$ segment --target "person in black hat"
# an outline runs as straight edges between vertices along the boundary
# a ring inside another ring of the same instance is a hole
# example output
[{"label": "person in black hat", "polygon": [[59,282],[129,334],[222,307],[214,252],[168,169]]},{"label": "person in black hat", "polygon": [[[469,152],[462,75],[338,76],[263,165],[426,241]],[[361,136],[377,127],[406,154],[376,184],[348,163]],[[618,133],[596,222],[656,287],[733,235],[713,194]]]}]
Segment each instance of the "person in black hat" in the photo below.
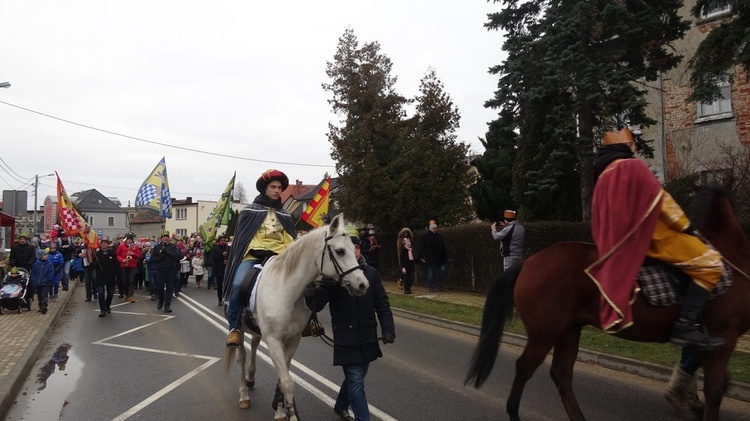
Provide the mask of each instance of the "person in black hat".
[{"label": "person in black hat", "polygon": [[161,241],[152,250],[152,254],[148,265],[154,265],[157,271],[156,288],[158,299],[157,309],[164,307],[164,312],[171,313],[171,301],[173,293],[174,283],[174,279],[176,271],[176,266],[183,255],[175,245],[170,242],[170,236],[168,232],[164,232],[161,237]]},{"label": "person in black hat", "polygon": [[294,222],[289,213],[282,207],[281,194],[289,185],[289,179],[283,172],[274,169],[265,171],[258,179],[256,185],[259,194],[252,203],[241,211],[235,229],[234,239],[228,255],[226,274],[224,281],[224,298],[228,303],[227,315],[229,332],[226,342],[226,346],[241,346],[241,335],[238,329],[238,320],[242,306],[239,286],[246,275],[255,264],[262,262],[269,257],[282,252],[296,237]]},{"label": "person in black hat", "polygon": [[28,242],[28,237],[22,234],[18,238],[17,242],[11,249],[9,259],[9,263],[11,267],[21,267],[30,272],[32,266],[36,260],[36,250],[34,246]]},{"label": "person in black hat", "polygon": [[63,291],[69,291],[70,268],[75,250],[75,246],[65,231],[61,229],[59,232],[57,240],[57,250],[62,255],[64,262],[60,278]]}]

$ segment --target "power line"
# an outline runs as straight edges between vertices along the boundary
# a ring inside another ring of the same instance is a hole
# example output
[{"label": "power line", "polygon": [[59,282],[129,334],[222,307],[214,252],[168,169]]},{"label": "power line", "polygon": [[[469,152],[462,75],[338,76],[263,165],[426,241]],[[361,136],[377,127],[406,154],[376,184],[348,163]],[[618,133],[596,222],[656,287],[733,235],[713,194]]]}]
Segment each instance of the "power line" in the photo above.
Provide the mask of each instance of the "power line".
[{"label": "power line", "polygon": [[316,164],[300,163],[279,161],[263,160],[224,154],[183,147],[145,139],[123,134],[75,122],[51,115],[9,103],[1,100],[0,103],[19,109],[32,113],[80,127],[134,140],[141,142],[177,149],[196,153],[220,157],[236,159],[255,162],[284,165],[327,168],[335,168],[330,165]]},{"label": "power line", "polygon": [[16,175],[22,179],[27,180],[33,179],[35,177],[24,177],[19,174],[12,169],[2,158],[3,157],[0,157],[0,161],[11,171]]},{"label": "power line", "polygon": [[23,180],[19,179],[5,168],[5,166],[1,165],[0,164],[0,169],[1,169],[6,173],[14,180],[17,182],[21,183],[25,183],[25,180]]}]

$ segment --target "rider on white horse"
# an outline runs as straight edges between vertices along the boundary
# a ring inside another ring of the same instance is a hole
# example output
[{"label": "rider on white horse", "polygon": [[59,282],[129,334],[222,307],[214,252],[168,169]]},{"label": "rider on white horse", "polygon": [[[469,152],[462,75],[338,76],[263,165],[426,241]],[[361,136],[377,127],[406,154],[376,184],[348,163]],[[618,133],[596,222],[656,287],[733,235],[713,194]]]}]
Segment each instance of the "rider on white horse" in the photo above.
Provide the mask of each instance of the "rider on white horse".
[{"label": "rider on white horse", "polygon": [[242,307],[240,286],[247,273],[256,265],[272,255],[279,254],[288,247],[296,236],[293,219],[282,206],[280,195],[289,186],[289,179],[283,172],[272,169],[264,172],[256,182],[256,188],[261,194],[256,197],[253,202],[241,211],[235,229],[234,240],[227,261],[227,271],[224,280],[224,296],[228,303],[227,316],[229,331],[225,346],[234,347],[242,346],[241,334],[238,328],[238,319]]}]

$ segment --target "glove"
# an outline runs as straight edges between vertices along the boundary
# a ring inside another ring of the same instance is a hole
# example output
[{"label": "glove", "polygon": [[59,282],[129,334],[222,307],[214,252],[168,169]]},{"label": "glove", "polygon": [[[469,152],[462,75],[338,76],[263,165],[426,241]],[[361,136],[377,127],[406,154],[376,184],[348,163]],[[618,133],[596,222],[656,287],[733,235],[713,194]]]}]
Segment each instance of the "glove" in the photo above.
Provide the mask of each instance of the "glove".
[{"label": "glove", "polygon": [[384,333],[382,340],[384,344],[389,344],[394,343],[395,339],[395,335],[391,333]]},{"label": "glove", "polygon": [[315,297],[317,294],[317,289],[314,283],[310,283],[305,289],[304,292],[304,296],[310,298]]}]

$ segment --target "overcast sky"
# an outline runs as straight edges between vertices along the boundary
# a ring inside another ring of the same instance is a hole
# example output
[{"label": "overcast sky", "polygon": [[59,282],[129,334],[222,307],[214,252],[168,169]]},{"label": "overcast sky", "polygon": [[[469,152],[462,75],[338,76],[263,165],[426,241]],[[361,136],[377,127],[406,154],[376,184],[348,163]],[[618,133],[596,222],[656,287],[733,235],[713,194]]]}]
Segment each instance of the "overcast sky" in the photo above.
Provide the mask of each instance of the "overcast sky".
[{"label": "overcast sky", "polygon": [[[461,127],[456,134],[476,152],[485,151],[478,140],[497,113],[482,106],[493,94],[497,81],[486,70],[502,61],[502,34],[483,28],[487,15],[500,7],[484,0],[272,1],[151,1],[51,0],[17,1],[0,0],[0,82],[10,82],[13,86],[0,92],[0,184],[2,190],[29,189],[29,208],[34,206],[29,177],[58,172],[69,193],[93,188],[126,204],[134,202],[137,189],[160,159],[165,155],[172,197],[216,200],[235,171],[252,199],[255,195],[255,180],[267,168],[277,168],[307,184],[317,184],[326,172],[336,175],[326,134],[329,122],[338,123],[338,117],[332,114],[321,84],[330,82],[325,73],[326,61],[331,61],[341,35],[350,26],[361,43],[376,41],[393,63],[392,75],[398,78],[396,90],[408,98],[418,94],[419,81],[432,66],[461,113]],[[55,195],[55,177],[42,177],[39,188],[39,205],[47,195]],[[162,145],[214,152],[228,157],[213,156]]]}]

